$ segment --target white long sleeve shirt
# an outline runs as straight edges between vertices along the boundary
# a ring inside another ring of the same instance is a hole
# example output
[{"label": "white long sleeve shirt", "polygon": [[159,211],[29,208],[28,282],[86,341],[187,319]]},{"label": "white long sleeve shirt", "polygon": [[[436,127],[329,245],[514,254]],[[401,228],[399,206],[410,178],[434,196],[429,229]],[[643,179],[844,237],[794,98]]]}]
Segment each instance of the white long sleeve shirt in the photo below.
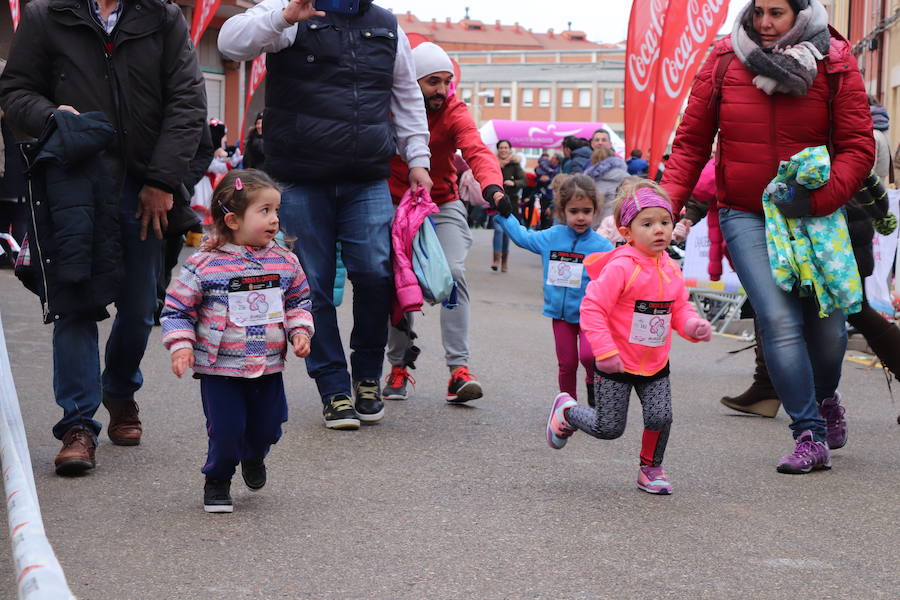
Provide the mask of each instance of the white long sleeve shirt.
[{"label": "white long sleeve shirt", "polygon": [[[398,43],[393,75],[394,77],[391,102],[392,121],[398,138],[398,152],[410,167],[430,168],[429,131],[422,93],[416,79],[410,44],[406,35],[398,25]],[[283,17],[283,9],[289,4],[288,0],[264,0],[255,6],[240,14],[230,17],[221,28],[218,38],[218,47],[221,53],[231,60],[240,61],[252,60],[263,53],[275,53],[291,46],[295,42],[298,31],[298,24],[289,24]]]}]

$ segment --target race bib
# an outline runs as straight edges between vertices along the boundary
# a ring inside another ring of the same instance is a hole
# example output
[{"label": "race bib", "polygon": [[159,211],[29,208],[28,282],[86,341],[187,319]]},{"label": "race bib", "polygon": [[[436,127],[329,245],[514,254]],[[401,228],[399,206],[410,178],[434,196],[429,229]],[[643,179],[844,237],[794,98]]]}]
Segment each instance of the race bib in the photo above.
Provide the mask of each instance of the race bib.
[{"label": "race bib", "polygon": [[561,251],[551,251],[550,255],[550,259],[548,267],[547,284],[554,286],[570,288],[580,288],[584,269],[583,263],[585,255],[580,253],[567,252]]},{"label": "race bib", "polygon": [[659,347],[665,345],[668,338],[671,321],[672,301],[649,301],[637,300],[635,305],[629,342],[650,347]]},{"label": "race bib", "polygon": [[267,275],[230,278],[228,286],[228,304],[229,320],[235,324],[243,327],[284,322],[283,298],[279,274],[265,274]]}]

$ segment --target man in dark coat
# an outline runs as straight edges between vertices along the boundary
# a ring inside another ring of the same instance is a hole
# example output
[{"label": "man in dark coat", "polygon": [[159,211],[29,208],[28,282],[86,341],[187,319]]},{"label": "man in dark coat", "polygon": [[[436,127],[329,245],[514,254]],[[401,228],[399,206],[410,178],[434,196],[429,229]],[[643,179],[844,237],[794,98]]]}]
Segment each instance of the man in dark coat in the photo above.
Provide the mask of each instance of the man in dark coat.
[{"label": "man in dark coat", "polygon": [[64,444],[55,461],[57,474],[79,474],[95,466],[94,453],[101,424],[93,418],[101,400],[110,412],[109,438],[118,445],[138,445],[143,432],[134,395],[143,383],[140,365],[152,326],[156,300],[155,288],[162,255],[161,243],[175,189],[182,183],[197,146],[206,115],[204,84],[183,16],[175,4],[158,0],[99,0],[95,2],[72,2],[68,0],[34,0],[26,6],[11,47],[8,64],[0,80],[0,103],[14,131],[31,138],[38,138],[55,109],[77,114],[92,111],[103,113],[116,131],[102,155],[111,175],[112,189],[117,196],[124,276],[120,288],[115,291],[117,312],[106,348],[105,369],[101,376],[96,314],[75,309],[53,316],[54,393],[65,414],[52,431]]},{"label": "man in dark coat", "polygon": [[[307,276],[311,290],[316,333],[306,363],[309,374],[315,378],[322,402],[325,426],[332,429],[359,429],[360,422],[373,423],[383,419],[384,411],[379,382],[382,373],[393,284],[390,258],[393,209],[387,181],[390,174],[390,161],[398,152],[408,165],[407,180],[411,188],[431,188],[427,122],[421,91],[416,81],[409,42],[392,13],[368,0],[360,0],[355,15],[318,11],[311,0],[262,0],[245,12],[232,17],[223,25],[218,38],[219,51],[233,60],[250,60],[266,52],[265,171],[283,185],[280,219],[286,234],[299,240],[294,248]],[[350,373],[341,340],[333,299],[337,241],[353,288],[354,325],[350,338]]]}]

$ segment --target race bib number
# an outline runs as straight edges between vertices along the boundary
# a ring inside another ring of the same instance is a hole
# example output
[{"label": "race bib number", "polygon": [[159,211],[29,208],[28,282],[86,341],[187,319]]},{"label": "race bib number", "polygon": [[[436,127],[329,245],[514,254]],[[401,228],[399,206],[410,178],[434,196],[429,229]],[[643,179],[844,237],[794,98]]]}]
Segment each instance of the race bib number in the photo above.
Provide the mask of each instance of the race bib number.
[{"label": "race bib number", "polygon": [[671,322],[672,301],[649,301],[637,300],[635,305],[629,342],[650,347],[664,346],[668,338]]},{"label": "race bib number", "polygon": [[228,286],[228,304],[229,318],[234,324],[243,327],[284,322],[283,296],[280,284],[280,277],[276,273],[257,276],[230,278]]},{"label": "race bib number", "polygon": [[584,269],[583,263],[585,255],[580,253],[567,252],[561,251],[551,251],[548,269],[547,284],[553,286],[571,288],[580,288]]}]

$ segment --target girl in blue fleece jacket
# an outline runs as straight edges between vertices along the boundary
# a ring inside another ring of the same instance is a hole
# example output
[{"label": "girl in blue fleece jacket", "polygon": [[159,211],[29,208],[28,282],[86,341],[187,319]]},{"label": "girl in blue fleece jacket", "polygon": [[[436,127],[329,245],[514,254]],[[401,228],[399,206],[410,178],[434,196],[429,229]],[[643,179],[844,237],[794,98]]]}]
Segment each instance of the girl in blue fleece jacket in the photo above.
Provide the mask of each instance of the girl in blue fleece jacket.
[{"label": "girl in blue fleece jacket", "polygon": [[560,223],[543,231],[528,231],[513,217],[496,217],[495,221],[516,245],[540,255],[542,259],[544,284],[543,288],[544,300],[543,314],[552,319],[559,370],[558,378],[560,390],[576,398],[578,359],[585,368],[589,404],[593,405],[594,358],[589,343],[580,328],[580,305],[590,278],[584,268],[584,260],[589,254],[613,250],[611,243],[591,229],[594,213],[599,209],[595,185],[592,179],[583,175],[576,175],[565,182],[560,188],[556,203]]}]

